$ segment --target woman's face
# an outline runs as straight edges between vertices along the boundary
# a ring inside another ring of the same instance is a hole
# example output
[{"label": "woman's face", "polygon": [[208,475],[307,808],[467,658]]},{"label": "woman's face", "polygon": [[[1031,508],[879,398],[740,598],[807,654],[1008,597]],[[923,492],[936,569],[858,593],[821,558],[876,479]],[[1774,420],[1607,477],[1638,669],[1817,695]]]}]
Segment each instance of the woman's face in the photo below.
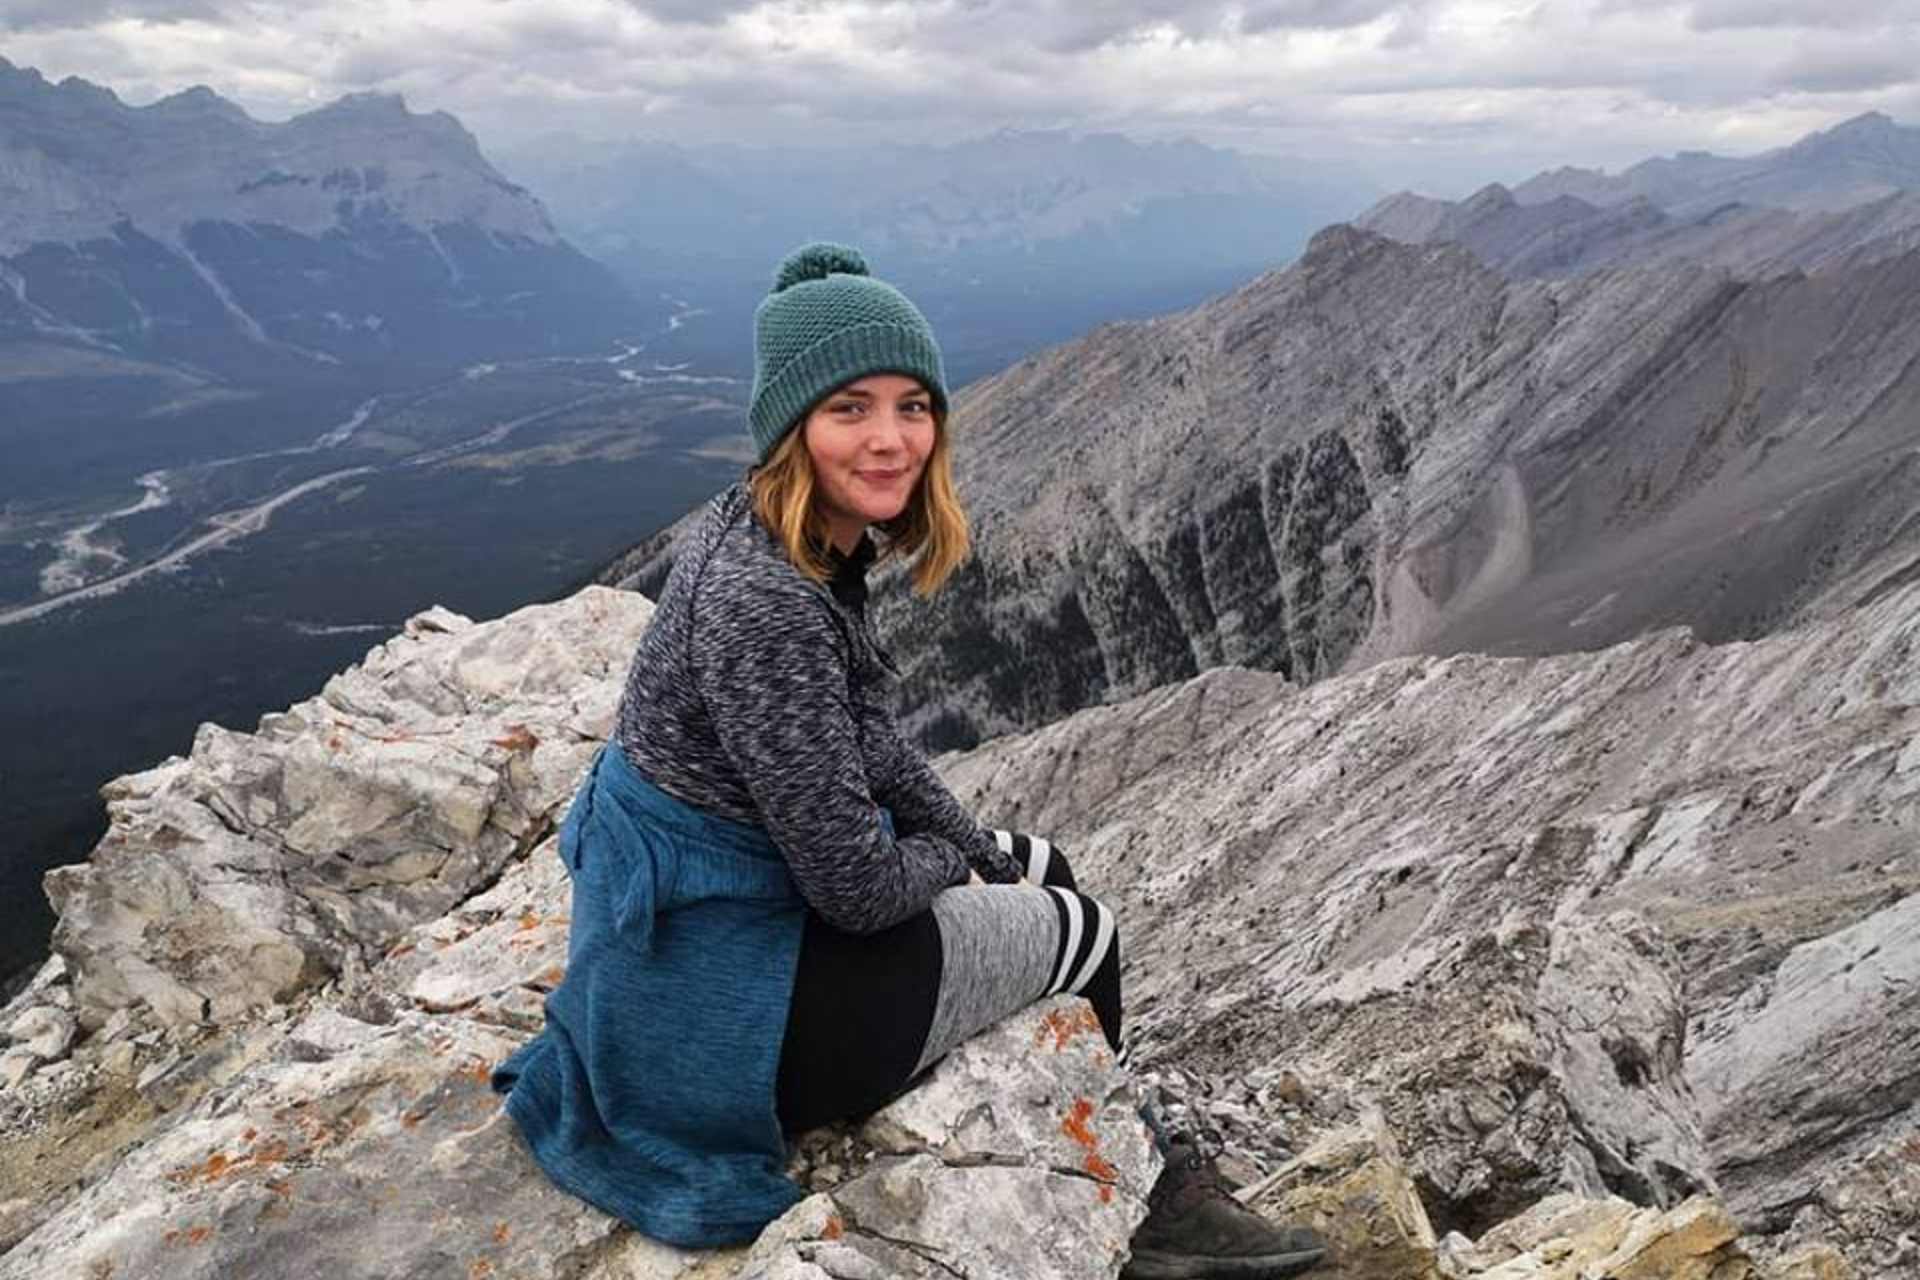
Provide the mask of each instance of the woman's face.
[{"label": "woman's face", "polygon": [[868,525],[893,519],[905,510],[934,445],[936,430],[933,398],[917,379],[897,374],[876,374],[848,383],[826,396],[810,413],[800,429],[816,477],[815,498],[833,544],[844,553],[851,551]]}]

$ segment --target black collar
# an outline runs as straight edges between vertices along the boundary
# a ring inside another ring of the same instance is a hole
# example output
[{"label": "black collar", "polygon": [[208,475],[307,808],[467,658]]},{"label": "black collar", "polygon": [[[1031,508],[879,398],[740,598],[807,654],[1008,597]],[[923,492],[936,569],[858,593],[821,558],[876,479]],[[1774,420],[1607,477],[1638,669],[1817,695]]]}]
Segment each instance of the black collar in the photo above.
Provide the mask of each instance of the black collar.
[{"label": "black collar", "polygon": [[842,606],[852,610],[863,610],[868,594],[865,576],[877,553],[872,538],[864,532],[852,553],[844,554],[830,546],[827,551],[827,559],[832,571],[828,583],[829,588],[835,598]]}]

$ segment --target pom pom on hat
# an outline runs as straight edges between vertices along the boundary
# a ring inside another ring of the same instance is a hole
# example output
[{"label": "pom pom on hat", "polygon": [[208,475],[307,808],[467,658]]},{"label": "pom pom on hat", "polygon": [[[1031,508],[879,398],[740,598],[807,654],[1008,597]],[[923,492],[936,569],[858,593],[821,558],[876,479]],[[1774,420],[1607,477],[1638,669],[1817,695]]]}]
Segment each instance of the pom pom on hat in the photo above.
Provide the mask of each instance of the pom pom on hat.
[{"label": "pom pom on hat", "polygon": [[780,264],[772,292],[778,293],[802,282],[825,279],[832,273],[863,276],[869,275],[869,268],[863,256],[857,249],[829,242],[814,242],[793,251]]}]

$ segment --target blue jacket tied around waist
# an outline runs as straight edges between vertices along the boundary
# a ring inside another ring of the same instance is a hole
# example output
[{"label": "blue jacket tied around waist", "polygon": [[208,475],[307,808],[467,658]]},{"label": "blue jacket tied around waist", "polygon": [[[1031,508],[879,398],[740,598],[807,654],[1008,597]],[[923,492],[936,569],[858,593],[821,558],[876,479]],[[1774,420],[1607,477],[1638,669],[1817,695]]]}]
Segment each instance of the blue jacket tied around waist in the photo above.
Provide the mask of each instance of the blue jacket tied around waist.
[{"label": "blue jacket tied around waist", "polygon": [[801,1197],[784,1173],[785,1145],[775,1110],[775,1080],[804,921],[804,904],[781,852],[761,829],[702,813],[654,786],[611,744],[601,747],[561,829],[559,847],[573,887],[567,976],[547,1000],[545,1030],[496,1069],[492,1080],[541,1165],[556,1184],[658,1239],[690,1248],[748,1240]]}]

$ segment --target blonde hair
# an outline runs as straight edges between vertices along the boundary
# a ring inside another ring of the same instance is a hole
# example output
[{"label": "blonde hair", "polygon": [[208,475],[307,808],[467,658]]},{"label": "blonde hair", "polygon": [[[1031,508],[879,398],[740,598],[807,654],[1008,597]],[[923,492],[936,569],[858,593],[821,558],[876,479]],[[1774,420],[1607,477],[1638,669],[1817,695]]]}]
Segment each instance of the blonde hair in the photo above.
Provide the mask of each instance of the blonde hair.
[{"label": "blonde hair", "polygon": [[[934,446],[905,509],[894,519],[875,525],[885,536],[879,550],[879,559],[920,556],[911,573],[916,594],[926,598],[939,589],[967,556],[971,546],[970,527],[953,481],[946,411],[936,409]],[[831,577],[826,526],[814,504],[816,477],[804,440],[805,417],[783,437],[766,462],[752,470],[748,481],[757,517],[781,542],[790,560],[803,575],[819,583]]]}]

